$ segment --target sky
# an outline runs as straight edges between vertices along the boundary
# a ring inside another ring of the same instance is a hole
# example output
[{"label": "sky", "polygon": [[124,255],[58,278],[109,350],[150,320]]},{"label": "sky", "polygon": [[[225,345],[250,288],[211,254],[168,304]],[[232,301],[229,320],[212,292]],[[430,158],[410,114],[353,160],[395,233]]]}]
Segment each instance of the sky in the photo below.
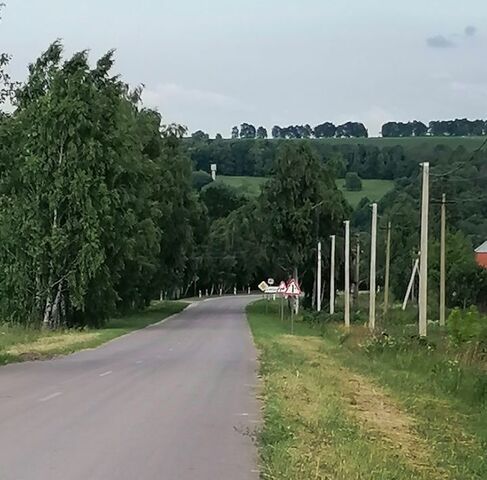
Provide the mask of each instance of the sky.
[{"label": "sky", "polygon": [[0,26],[0,49],[13,55],[9,73],[20,82],[25,79],[28,65],[55,39],[62,39],[67,55],[89,48],[93,62],[109,49],[116,49],[116,70],[131,86],[145,85],[144,100],[146,106],[159,109],[166,123],[175,122],[187,126],[190,132],[200,129],[214,135],[230,136],[232,126],[246,122],[272,129],[272,125],[315,124],[326,122],[361,121],[368,127],[370,136],[377,136],[385,121],[433,120],[457,118],[487,118],[487,63],[484,58],[487,45],[487,2],[480,0],[249,0],[242,2],[223,0],[141,0],[137,2],[122,0],[3,0],[7,3]]}]

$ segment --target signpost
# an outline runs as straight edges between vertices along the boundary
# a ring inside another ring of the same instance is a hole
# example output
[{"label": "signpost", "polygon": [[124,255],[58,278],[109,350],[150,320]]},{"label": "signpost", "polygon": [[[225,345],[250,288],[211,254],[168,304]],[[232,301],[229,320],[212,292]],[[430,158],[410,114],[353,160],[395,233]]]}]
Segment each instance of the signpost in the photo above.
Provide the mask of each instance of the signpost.
[{"label": "signpost", "polygon": [[[300,287],[298,283],[295,279],[292,279],[288,282],[285,294],[287,297],[291,297],[295,299],[300,296],[302,292]],[[292,307],[291,312],[291,333],[294,334],[294,310]]]},{"label": "signpost", "polygon": [[267,282],[269,286],[274,286],[275,282],[276,281],[272,278],[269,278]]},{"label": "signpost", "polygon": [[284,320],[284,298],[286,293],[287,287],[286,283],[283,280],[279,285],[277,293],[279,294],[281,298],[280,305],[280,314],[281,322],[285,321]]},{"label": "signpost", "polygon": [[269,286],[265,281],[262,281],[258,286],[259,290],[261,290],[264,294],[265,292]]}]

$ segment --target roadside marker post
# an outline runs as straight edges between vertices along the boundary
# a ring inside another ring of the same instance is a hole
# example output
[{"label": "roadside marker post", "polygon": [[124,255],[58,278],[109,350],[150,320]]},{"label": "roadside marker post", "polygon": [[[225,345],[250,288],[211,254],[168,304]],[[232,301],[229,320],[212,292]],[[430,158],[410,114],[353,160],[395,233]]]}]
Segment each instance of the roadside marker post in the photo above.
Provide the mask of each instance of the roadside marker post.
[{"label": "roadside marker post", "polygon": [[278,292],[277,292],[280,296],[281,299],[280,304],[280,314],[281,322],[285,321],[284,320],[284,300],[287,288],[286,282],[282,281],[279,286],[278,288]]},{"label": "roadside marker post", "polygon": [[[291,297],[296,301],[296,299],[300,296],[302,292],[297,281],[295,279],[291,279],[287,285],[286,294],[286,296]],[[292,308],[291,311],[291,333],[294,334],[294,308]]]}]

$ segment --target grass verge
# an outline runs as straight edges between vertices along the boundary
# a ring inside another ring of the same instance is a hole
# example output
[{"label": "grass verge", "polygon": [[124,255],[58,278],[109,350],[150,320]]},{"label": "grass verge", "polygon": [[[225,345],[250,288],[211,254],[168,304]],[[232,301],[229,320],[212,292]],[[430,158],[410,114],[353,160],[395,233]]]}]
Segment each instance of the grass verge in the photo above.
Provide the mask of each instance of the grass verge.
[{"label": "grass verge", "polygon": [[[446,353],[421,347],[401,350],[374,349],[367,346],[368,336],[363,328],[356,327],[351,335],[345,335],[339,326],[314,327],[298,321],[294,336],[289,335],[289,324],[280,322],[277,306],[265,313],[265,305],[257,303],[248,308],[249,322],[261,355],[261,372],[264,384],[264,425],[260,438],[263,479],[328,479],[338,480],[369,479],[379,480],[442,479],[466,480],[487,478],[487,410],[481,401],[467,399],[460,391],[443,388],[446,374],[438,371],[438,364],[450,365],[451,360],[442,357]],[[466,369],[464,375],[471,375]]]},{"label": "grass verge", "polygon": [[160,302],[150,307],[145,311],[109,320],[104,328],[99,329],[73,330],[50,332],[29,328],[0,325],[0,364],[4,364],[23,361],[47,359],[60,355],[70,354],[80,350],[97,347],[113,339],[139,329],[147,327],[183,310],[188,305],[181,302]]}]

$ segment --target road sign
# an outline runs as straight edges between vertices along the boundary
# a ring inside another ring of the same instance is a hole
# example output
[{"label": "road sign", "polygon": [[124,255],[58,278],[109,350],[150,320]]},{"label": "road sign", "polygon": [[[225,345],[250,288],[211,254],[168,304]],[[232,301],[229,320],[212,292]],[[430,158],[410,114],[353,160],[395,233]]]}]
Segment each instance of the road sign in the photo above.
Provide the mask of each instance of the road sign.
[{"label": "road sign", "polygon": [[267,282],[269,286],[273,286],[275,283],[274,279],[273,278],[269,278]]},{"label": "road sign", "polygon": [[287,286],[285,282],[283,280],[278,287],[278,291],[277,293],[281,294],[285,294],[287,289]]},{"label": "road sign", "polygon": [[267,291],[265,290],[270,286],[264,281],[260,283],[258,287],[258,288],[263,292]]},{"label": "road sign", "polygon": [[301,290],[298,283],[295,279],[291,279],[288,283],[287,285],[286,294],[288,296],[297,297],[301,295]]},{"label": "road sign", "polygon": [[265,291],[266,294],[270,294],[275,295],[278,293],[278,287],[274,286],[268,286],[266,290]]}]

